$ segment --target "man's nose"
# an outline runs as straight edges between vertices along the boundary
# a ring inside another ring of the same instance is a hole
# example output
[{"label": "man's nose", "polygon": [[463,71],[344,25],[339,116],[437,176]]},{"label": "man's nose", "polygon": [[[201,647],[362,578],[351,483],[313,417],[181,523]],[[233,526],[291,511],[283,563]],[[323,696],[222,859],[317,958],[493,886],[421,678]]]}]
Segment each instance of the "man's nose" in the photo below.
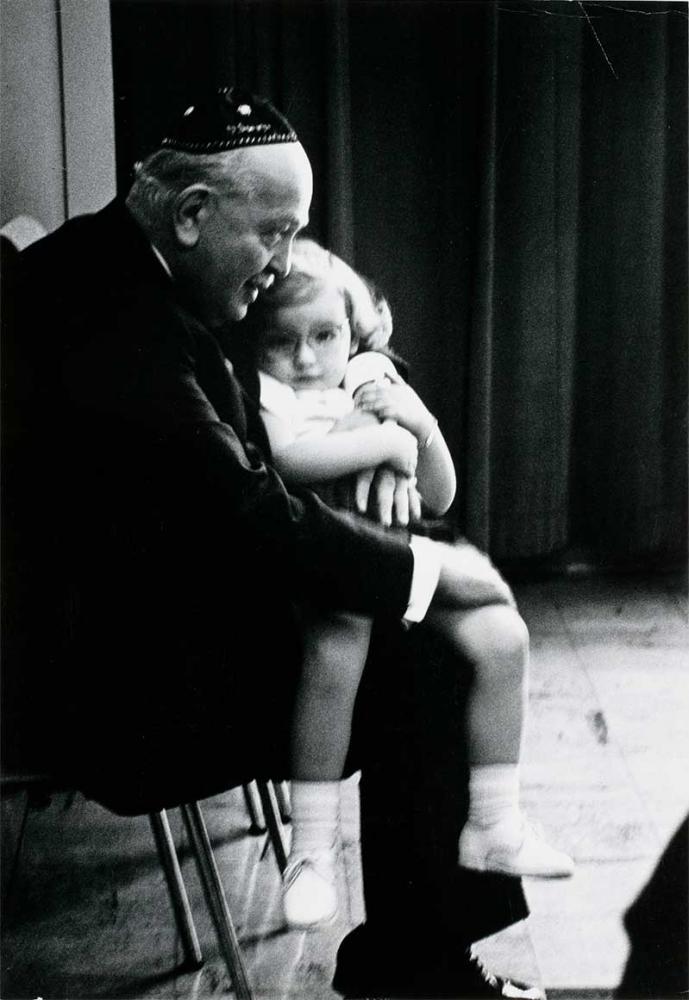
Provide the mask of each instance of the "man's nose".
[{"label": "man's nose", "polygon": [[273,255],[270,263],[269,268],[276,276],[281,278],[287,276],[291,268],[293,241],[290,239],[282,242]]}]

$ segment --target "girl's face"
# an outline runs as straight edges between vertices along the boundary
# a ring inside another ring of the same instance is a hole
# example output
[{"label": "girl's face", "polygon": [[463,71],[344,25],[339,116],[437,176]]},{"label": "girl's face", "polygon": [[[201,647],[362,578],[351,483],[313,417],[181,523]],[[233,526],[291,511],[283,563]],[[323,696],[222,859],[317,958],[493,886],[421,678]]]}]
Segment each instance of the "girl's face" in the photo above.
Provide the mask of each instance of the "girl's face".
[{"label": "girl's face", "polygon": [[266,327],[259,337],[258,352],[258,368],[296,390],[333,388],[339,386],[343,380],[347,363],[354,349],[342,293],[335,287],[321,286],[313,297],[297,304],[281,306],[273,311]]}]

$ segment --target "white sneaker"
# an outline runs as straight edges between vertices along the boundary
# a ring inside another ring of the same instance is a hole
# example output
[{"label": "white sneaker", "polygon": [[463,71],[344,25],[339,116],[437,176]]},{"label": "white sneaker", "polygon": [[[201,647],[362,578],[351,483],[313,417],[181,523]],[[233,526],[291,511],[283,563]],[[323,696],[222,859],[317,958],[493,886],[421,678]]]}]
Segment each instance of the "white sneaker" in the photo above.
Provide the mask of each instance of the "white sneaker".
[{"label": "white sneaker", "polygon": [[461,866],[480,871],[487,871],[511,875],[549,878],[570,877],[574,870],[574,862],[567,854],[552,847],[523,818],[517,823],[509,819],[485,828],[472,823],[466,824],[459,838],[459,862]]},{"label": "white sneaker", "polygon": [[335,852],[323,851],[306,856],[302,855],[289,862],[283,874],[283,906],[286,922],[290,928],[306,930],[333,922],[337,915],[338,907],[336,884]]}]

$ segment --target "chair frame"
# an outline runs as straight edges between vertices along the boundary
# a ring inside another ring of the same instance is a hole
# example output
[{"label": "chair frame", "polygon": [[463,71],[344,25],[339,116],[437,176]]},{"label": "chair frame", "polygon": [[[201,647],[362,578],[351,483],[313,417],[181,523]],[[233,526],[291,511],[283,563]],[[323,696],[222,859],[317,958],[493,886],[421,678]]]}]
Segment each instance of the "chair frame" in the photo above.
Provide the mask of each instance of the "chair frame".
[{"label": "chair frame", "polygon": [[[192,800],[179,806],[206,903],[214,926],[220,952],[231,980],[236,1000],[253,1000],[253,993],[203,815],[198,801]],[[184,967],[195,971],[203,966],[204,961],[185,884],[170,827],[167,811],[163,809],[148,814],[153,837],[168,889],[175,921],[184,952]],[[279,870],[283,871],[286,864],[286,852],[275,790],[271,781],[257,780],[256,785],[262,806],[269,838],[273,846]],[[15,774],[2,775],[2,791],[26,792],[30,796],[39,792],[51,793],[60,790],[47,774]],[[26,819],[31,802],[29,798],[19,832],[16,853],[20,852],[26,829]],[[251,821],[258,826],[257,812],[253,812]],[[249,795],[246,784],[243,788],[246,801]]]}]

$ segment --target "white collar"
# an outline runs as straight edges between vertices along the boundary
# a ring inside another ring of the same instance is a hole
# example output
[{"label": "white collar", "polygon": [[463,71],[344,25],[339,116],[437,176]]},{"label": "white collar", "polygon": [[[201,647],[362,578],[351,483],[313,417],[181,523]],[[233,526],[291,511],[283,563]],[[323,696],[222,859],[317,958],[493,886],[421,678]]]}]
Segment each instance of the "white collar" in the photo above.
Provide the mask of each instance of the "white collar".
[{"label": "white collar", "polygon": [[152,242],[151,244],[151,248],[169,277],[172,278],[172,273],[170,268],[167,262],[160,251],[158,249]]}]

